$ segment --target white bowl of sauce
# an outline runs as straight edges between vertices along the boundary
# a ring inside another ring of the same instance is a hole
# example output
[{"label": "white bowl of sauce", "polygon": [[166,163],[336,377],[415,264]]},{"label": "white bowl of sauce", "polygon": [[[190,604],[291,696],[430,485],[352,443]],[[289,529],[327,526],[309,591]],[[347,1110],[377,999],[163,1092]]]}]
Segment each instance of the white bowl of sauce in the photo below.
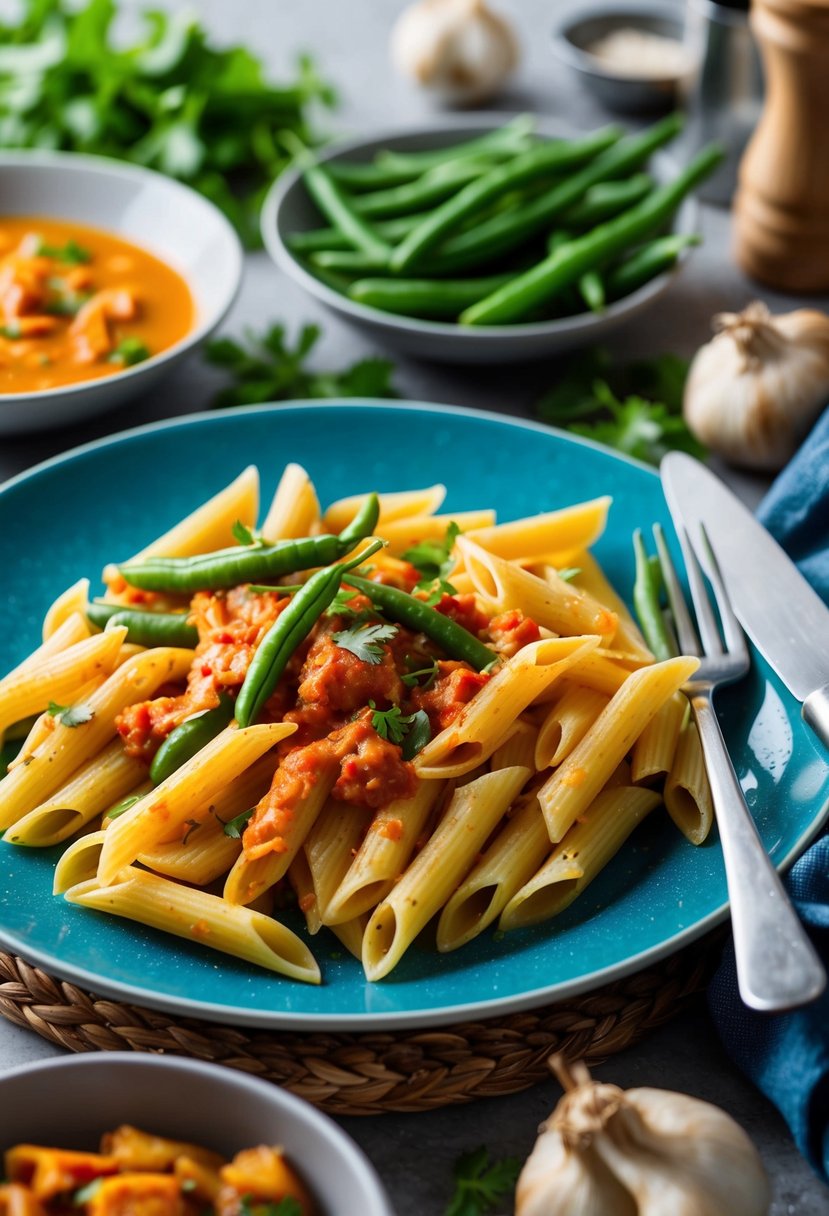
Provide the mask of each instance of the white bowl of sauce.
[{"label": "white bowl of sauce", "polygon": [[70,424],[116,407],[151,388],[219,325],[236,296],[242,272],[242,249],[233,228],[213,204],[188,187],[149,170],[105,158],[44,151],[0,153],[0,415],[0,434],[11,434]]}]

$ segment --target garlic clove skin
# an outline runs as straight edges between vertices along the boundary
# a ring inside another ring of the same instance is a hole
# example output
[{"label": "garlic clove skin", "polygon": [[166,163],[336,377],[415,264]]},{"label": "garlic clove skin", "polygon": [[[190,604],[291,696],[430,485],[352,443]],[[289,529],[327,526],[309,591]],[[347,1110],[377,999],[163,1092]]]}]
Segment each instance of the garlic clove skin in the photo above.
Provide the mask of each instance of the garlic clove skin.
[{"label": "garlic clove skin", "polygon": [[484,100],[496,93],[516,65],[519,57],[517,42],[508,22],[488,8],[484,0],[418,0],[401,14],[394,26],[391,37],[391,57],[396,69],[420,85],[433,90],[450,103],[470,104]]},{"label": "garlic clove skin", "polygon": [[691,365],[684,393],[683,413],[690,430],[702,443],[731,463],[770,472],[782,467],[794,454],[829,398],[829,317],[815,310],[800,310],[774,318],[761,303],[754,303],[739,314],[723,314],[714,320],[721,331],[698,352]]}]

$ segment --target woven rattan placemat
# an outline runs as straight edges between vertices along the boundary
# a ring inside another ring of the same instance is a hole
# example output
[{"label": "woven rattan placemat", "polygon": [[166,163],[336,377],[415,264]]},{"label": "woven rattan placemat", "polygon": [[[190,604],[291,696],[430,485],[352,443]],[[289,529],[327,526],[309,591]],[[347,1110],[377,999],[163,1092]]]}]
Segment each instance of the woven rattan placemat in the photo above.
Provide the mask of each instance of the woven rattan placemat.
[{"label": "woven rattan placemat", "polygon": [[443,1028],[361,1033],[264,1031],[206,1023],[94,996],[69,983],[57,980],[16,956],[0,952],[0,1015],[71,1051],[120,1050],[167,1052],[218,1063],[273,1081],[329,1113],[339,1115],[372,1115],[386,1111],[415,1112],[517,1092],[549,1077],[546,1061],[553,1050],[593,1064],[638,1042],[651,1029],[671,1019],[708,981],[720,953],[723,935],[717,933],[655,966],[595,991],[535,1010],[483,1021],[470,1021]]}]

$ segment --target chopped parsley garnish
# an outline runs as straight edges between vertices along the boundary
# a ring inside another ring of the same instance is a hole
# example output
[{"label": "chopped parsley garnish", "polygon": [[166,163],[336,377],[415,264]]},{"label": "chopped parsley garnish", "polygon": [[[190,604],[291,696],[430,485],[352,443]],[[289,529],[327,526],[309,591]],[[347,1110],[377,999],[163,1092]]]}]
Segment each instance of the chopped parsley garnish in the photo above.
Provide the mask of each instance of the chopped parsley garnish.
[{"label": "chopped parsley garnish", "polygon": [[251,807],[225,823],[223,827],[224,834],[233,839],[241,839],[243,832],[254,812],[255,808]]},{"label": "chopped parsley garnish", "polygon": [[108,362],[118,362],[126,366],[132,366],[150,358],[151,352],[144,342],[135,337],[126,337],[120,341],[108,357]]},{"label": "chopped parsley garnish", "polygon": [[107,819],[113,819],[120,816],[141,800],[142,795],[130,795],[114,806],[104,817]]},{"label": "chopped parsley garnish", "polygon": [[75,728],[91,720],[94,716],[94,711],[89,706],[82,703],[72,706],[62,706],[51,700],[48,705],[48,713],[64,726],[70,728]]},{"label": "chopped parsley garnish", "polygon": [[236,519],[231,529],[232,536],[243,546],[263,545],[263,540],[260,534],[249,528],[240,520]]},{"label": "chopped parsley garnish", "polygon": [[350,627],[333,635],[333,640],[336,645],[349,651],[362,661],[372,665],[380,664],[383,654],[383,643],[392,639],[397,633],[397,626],[382,623],[366,624],[356,623]]},{"label": "chopped parsley garnish", "polygon": [[396,705],[385,711],[378,710],[374,702],[369,700],[369,707],[373,710],[371,723],[378,735],[390,742],[402,747],[404,760],[410,760],[431,740],[431,727],[427,714],[421,709],[409,715],[404,715],[400,707]]},{"label": "chopped parsley garnish", "polygon": [[341,587],[337,592],[333,600],[327,610],[326,615],[333,616],[342,616],[355,618],[361,615],[350,603],[358,593],[355,590]]},{"label": "chopped parsley garnish", "polygon": [[433,686],[439,672],[439,665],[437,659],[433,659],[431,664],[408,672],[401,677],[402,681],[406,686],[411,688],[418,687],[423,690],[427,690]]},{"label": "chopped parsley garnish", "polygon": [[430,606],[438,603],[444,594],[454,595],[457,591],[447,579],[455,564],[451,553],[461,529],[453,520],[448,526],[442,540],[423,540],[402,554],[402,559],[415,567],[421,576],[420,580],[416,586],[416,590],[427,591],[429,595],[427,601]]},{"label": "chopped parsley garnish", "polygon": [[[53,285],[53,289],[56,293],[48,301],[44,307],[44,311],[49,315],[74,317],[91,297],[91,292],[74,292],[62,286],[58,288]],[[108,361],[114,361],[111,355]]]},{"label": "chopped parsley garnish", "polygon": [[559,578],[567,582],[571,581],[579,575],[583,571],[578,567],[568,567],[557,570],[556,572]]},{"label": "chopped parsley garnish", "polygon": [[517,1158],[509,1157],[491,1163],[486,1147],[481,1147],[460,1157],[454,1166],[455,1192],[443,1216],[483,1216],[494,1209],[496,1205],[514,1189],[522,1164]]},{"label": "chopped parsley garnish", "polygon": [[91,252],[70,238],[63,246],[51,245],[41,240],[36,250],[36,256],[50,258],[71,265],[88,264],[92,259]]}]

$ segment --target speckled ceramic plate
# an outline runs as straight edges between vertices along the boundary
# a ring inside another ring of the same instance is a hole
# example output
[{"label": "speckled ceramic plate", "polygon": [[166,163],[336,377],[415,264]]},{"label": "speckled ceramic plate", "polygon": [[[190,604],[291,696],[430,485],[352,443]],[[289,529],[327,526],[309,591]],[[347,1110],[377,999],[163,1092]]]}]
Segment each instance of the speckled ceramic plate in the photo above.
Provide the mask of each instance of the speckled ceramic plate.
[{"label": "speckled ceramic plate", "polygon": [[[652,471],[581,440],[497,416],[411,404],[349,403],[263,407],[193,417],[133,431],[64,455],[8,483],[0,492],[0,553],[4,620],[0,640],[0,670],[8,670],[37,644],[42,616],[54,596],[84,573],[95,579],[105,561],[124,557],[145,544],[253,461],[261,468],[265,500],[287,459],[308,467],[324,502],[366,487],[387,490],[445,481],[448,511],[494,505],[503,521],[609,492],[615,498],[608,529],[595,551],[623,595],[631,592],[631,530],[658,521],[671,530],[659,482]],[[461,952],[440,956],[422,938],[390,978],[372,986],[333,936],[323,932],[312,942],[325,976],[319,988],[304,986],[138,926],[68,905],[50,894],[52,871],[59,850],[31,851],[0,843],[0,940],[6,947],[93,991],[187,1015],[242,1024],[298,1029],[365,1029],[437,1024],[502,1014],[573,995],[649,965],[707,931],[727,914],[725,879],[718,840],[694,849],[658,814],[643,826],[597,881],[555,923],[499,938],[491,931]],[[732,757],[766,845],[777,864],[784,867],[805,847],[829,813],[829,759],[800,721],[799,707],[758,655],[749,678],[722,696],[720,710]]]}]

